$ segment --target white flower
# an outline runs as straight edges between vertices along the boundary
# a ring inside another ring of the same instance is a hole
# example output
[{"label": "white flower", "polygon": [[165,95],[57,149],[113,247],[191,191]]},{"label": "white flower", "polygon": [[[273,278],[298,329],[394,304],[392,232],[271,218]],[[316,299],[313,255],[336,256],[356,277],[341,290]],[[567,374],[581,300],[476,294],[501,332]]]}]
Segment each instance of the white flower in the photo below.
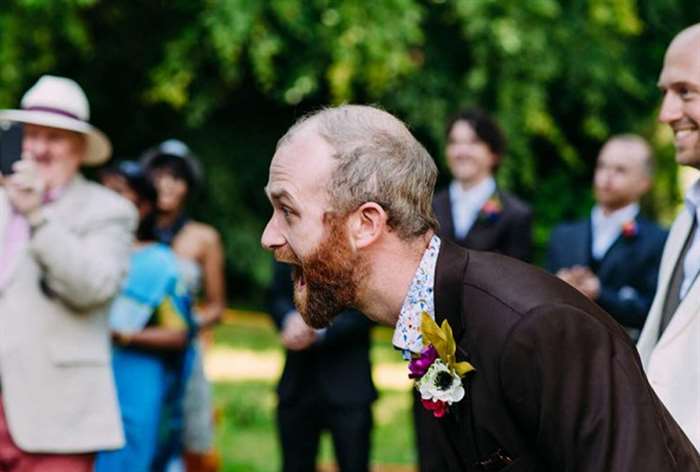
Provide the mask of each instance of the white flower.
[{"label": "white flower", "polygon": [[447,366],[442,360],[438,358],[433,363],[425,374],[418,380],[416,384],[422,399],[447,402],[449,404],[460,401],[464,396],[465,392],[460,377]]}]

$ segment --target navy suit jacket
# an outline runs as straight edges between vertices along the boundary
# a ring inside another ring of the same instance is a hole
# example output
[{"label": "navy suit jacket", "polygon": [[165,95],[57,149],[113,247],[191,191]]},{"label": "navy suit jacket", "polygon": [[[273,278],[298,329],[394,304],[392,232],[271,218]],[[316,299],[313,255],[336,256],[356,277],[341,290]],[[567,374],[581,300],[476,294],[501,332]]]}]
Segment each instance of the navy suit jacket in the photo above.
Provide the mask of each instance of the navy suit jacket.
[{"label": "navy suit jacket", "polygon": [[465,248],[499,253],[525,261],[532,261],[532,211],[525,203],[512,195],[497,189],[492,198],[496,197],[501,202],[502,210],[491,218],[487,218],[480,215],[470,229],[465,238],[457,239],[455,235],[449,190],[447,187],[436,194],[433,201],[433,209],[440,225],[438,235],[443,239],[448,239]]},{"label": "navy suit jacket", "polygon": [[[371,377],[371,366],[369,357],[371,321],[356,310],[346,310],[340,314],[328,328],[320,339],[308,349],[300,351],[287,350],[285,366],[278,386],[279,404],[293,404],[310,397],[320,398],[327,404],[341,406],[356,406],[369,404],[378,397]],[[273,282],[269,295],[269,311],[277,327],[281,329],[284,319],[290,311],[295,310],[293,303],[293,286],[291,278],[291,269],[289,265],[275,262]]]},{"label": "navy suit jacket", "polygon": [[656,288],[659,267],[667,232],[654,223],[638,215],[636,219],[637,234],[629,236],[620,235],[600,261],[594,261],[592,255],[592,228],[590,218],[571,223],[561,224],[554,229],[550,238],[546,267],[552,274],[561,269],[578,265],[590,267],[600,280],[600,294],[596,302],[616,319],[622,325],[632,328],[642,328],[653,299]]}]

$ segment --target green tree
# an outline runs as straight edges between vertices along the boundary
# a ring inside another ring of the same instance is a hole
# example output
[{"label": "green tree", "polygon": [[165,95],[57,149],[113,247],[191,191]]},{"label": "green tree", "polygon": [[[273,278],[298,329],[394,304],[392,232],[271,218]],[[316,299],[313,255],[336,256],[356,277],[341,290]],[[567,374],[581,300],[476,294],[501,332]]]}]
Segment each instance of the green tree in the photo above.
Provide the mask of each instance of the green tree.
[{"label": "green tree", "polygon": [[530,0],[186,0],[129,2],[122,0],[5,0],[0,11],[0,106],[15,106],[21,94],[43,72],[71,76],[84,85],[93,105],[93,121],[109,132],[119,157],[134,156],[153,142],[175,135],[186,140],[198,151],[207,169],[208,183],[194,206],[195,215],[216,225],[224,235],[234,295],[245,298],[258,294],[269,278],[269,257],[259,248],[259,236],[270,210],[262,191],[275,141],[299,115],[324,104],[350,102],[377,103],[406,120],[442,166],[445,121],[461,106],[480,105],[498,118],[507,132],[511,146],[498,176],[501,183],[532,202],[536,212],[536,242],[544,248],[551,226],[563,218],[581,215],[588,210],[593,162],[601,143],[612,133],[637,132],[649,138],[658,150],[658,181],[648,207],[668,222],[678,198],[669,135],[654,122],[659,97],[655,85],[666,45],[677,31],[700,19],[700,4],[695,0]]}]

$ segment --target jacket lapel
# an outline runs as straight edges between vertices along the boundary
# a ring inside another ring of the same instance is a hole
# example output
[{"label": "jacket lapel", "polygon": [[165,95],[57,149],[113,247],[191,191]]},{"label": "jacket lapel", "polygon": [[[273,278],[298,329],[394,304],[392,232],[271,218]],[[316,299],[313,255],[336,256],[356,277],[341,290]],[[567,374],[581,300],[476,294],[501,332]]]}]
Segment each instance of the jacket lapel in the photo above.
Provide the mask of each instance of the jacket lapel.
[{"label": "jacket lapel", "polygon": [[[662,334],[658,342],[659,346],[663,346],[680,334],[693,318],[699,308],[697,302],[700,297],[700,284],[697,277],[679,305],[669,324]],[[683,261],[678,260],[683,247],[692,227],[692,219],[686,210],[684,210],[685,217],[683,222],[682,233],[680,233],[683,237],[679,238],[679,244],[675,246],[672,260],[677,261],[676,264],[682,264]],[[667,279],[664,284],[662,300],[665,300],[670,281],[670,274]],[[672,267],[669,273],[672,274],[675,267]]]},{"label": "jacket lapel", "polygon": [[672,227],[664,249],[660,268],[656,294],[646,322],[639,340],[638,347],[644,365],[649,361],[649,356],[657,344],[657,340],[664,343],[677,333],[680,325],[684,325],[683,319],[690,315],[678,316],[690,311],[691,299],[698,296],[698,283],[696,282],[679,306],[678,311],[666,329],[660,341],[658,337],[659,329],[664,304],[672,275],[679,257],[692,226],[692,218],[688,211],[684,209],[678,216]]},{"label": "jacket lapel", "polygon": [[462,314],[462,290],[465,272],[468,260],[468,252],[462,248],[446,239],[442,239],[436,267],[434,294],[436,322],[440,325],[443,320],[447,319],[453,332],[455,340],[458,344],[464,333],[464,326]]}]

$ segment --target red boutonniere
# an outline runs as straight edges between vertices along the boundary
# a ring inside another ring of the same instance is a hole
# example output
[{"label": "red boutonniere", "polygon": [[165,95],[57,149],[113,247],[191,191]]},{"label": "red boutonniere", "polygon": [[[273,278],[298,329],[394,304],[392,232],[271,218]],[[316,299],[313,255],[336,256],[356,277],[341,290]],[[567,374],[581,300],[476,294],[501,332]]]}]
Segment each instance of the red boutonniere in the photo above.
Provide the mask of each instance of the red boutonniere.
[{"label": "red boutonniere", "polygon": [[498,196],[494,195],[485,202],[480,211],[480,219],[487,222],[492,223],[498,220],[503,210],[502,204],[500,199]]},{"label": "red boutonniere", "polygon": [[622,229],[622,234],[625,239],[631,239],[637,236],[639,230],[636,221],[631,220],[623,224]]},{"label": "red boutonniere", "polygon": [[475,370],[469,362],[456,360],[456,344],[449,323],[445,319],[440,327],[427,313],[423,312],[421,316],[421,329],[423,336],[424,348],[420,354],[415,354],[409,364],[409,377],[415,380],[415,388],[420,392],[422,405],[438,418],[442,417],[449,411],[449,406],[462,400],[466,394],[461,380],[466,374]]}]

